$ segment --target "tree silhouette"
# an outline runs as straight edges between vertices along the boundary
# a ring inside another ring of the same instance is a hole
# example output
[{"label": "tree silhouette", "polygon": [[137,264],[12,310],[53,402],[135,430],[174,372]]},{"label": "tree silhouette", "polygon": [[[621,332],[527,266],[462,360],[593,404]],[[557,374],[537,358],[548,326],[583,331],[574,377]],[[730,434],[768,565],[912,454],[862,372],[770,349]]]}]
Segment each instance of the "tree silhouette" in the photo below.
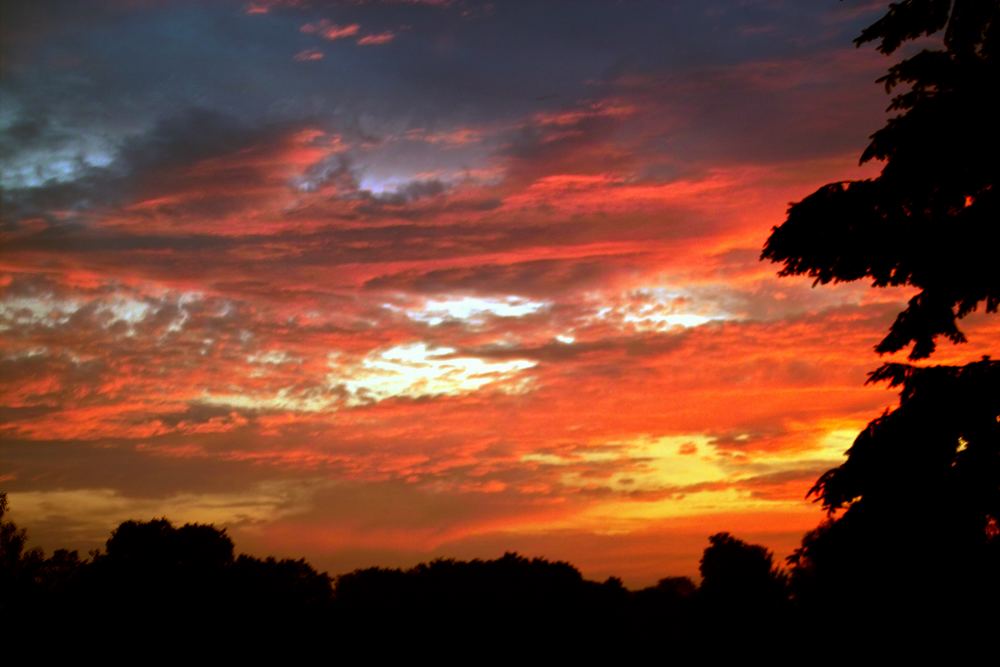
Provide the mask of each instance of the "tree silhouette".
[{"label": "tree silhouette", "polygon": [[786,582],[784,573],[774,565],[772,553],[763,546],[749,544],[722,531],[709,537],[710,546],[705,549],[700,564],[700,573],[704,577],[698,594],[720,613],[735,612],[743,613],[765,610],[773,611],[782,605],[786,598],[785,587]]},{"label": "tree silhouette", "polygon": [[0,565],[4,572],[11,571],[19,565],[25,554],[25,548],[27,540],[27,533],[25,529],[19,527],[13,522],[5,519],[9,506],[6,492],[0,492]]},{"label": "tree silhouette", "polygon": [[761,641],[771,637],[774,627],[789,627],[787,581],[785,573],[773,563],[773,553],[763,546],[750,544],[725,532],[711,535],[700,562],[701,584],[697,592],[695,612],[698,619],[692,630],[701,642],[714,642],[719,635],[733,639],[733,645],[721,649],[743,651],[750,645],[759,646]]},{"label": "tree silhouette", "polygon": [[869,601],[868,613],[905,606],[913,612],[948,609],[963,602],[988,603],[1000,590],[1000,541],[997,530],[1000,504],[1000,364],[986,360],[959,367],[916,368],[900,364],[888,364],[871,376],[901,387],[900,407],[871,422],[855,441],[844,464],[823,474],[809,493],[818,495],[830,514],[846,509],[841,518],[829,520],[805,536],[802,546],[791,558],[794,590],[806,604],[821,604],[832,613],[846,613],[861,595]]},{"label": "tree silhouette", "polygon": [[7,494],[0,491],[0,624],[25,611],[24,606],[38,597],[37,575],[44,562],[44,555],[40,549],[27,549],[27,531],[5,518],[9,509]]},{"label": "tree silhouette", "polygon": [[943,49],[926,49],[892,66],[880,80],[889,92],[906,83],[910,87],[893,98],[888,110],[900,112],[872,136],[860,162],[876,159],[886,162],[879,178],[831,183],[790,207],[786,222],[772,230],[761,257],[784,265],[780,275],[810,275],[820,284],[869,278],[875,287],[909,285],[919,289],[876,348],[879,353],[898,351],[912,344],[911,359],[927,358],[935,349],[935,338],[942,335],[956,343],[966,340],[955,322],[985,303],[986,311],[995,312],[1000,304],[1000,263],[995,260],[1000,241],[1000,160],[1000,107],[998,59],[1000,3],[996,1],[907,0],[891,6],[888,14],[861,33],[854,44],[877,42],[880,52],[891,55],[907,41],[944,30]]},{"label": "tree silhouette", "polygon": [[49,618],[57,618],[64,612],[63,608],[69,592],[77,583],[84,564],[76,551],[58,549],[48,559],[41,548],[27,548],[27,531],[6,518],[9,507],[6,492],[0,491],[0,628],[44,613]]},{"label": "tree silhouette", "polygon": [[[934,497],[935,505],[924,510],[922,521],[935,514],[946,512],[953,515],[949,520],[950,526],[963,541],[982,538],[989,523],[1000,515],[1000,458],[998,450],[1000,427],[996,417],[1000,412],[1000,365],[985,360],[962,367],[939,366],[921,369],[901,364],[888,364],[872,374],[872,380],[884,380],[902,389],[899,407],[870,423],[853,444],[849,458],[843,465],[824,474],[810,491],[819,495],[827,511],[875,505],[901,512],[922,503],[923,498]],[[927,443],[919,448],[914,443]]]},{"label": "tree silhouette", "polygon": [[[912,346],[909,355],[914,360],[930,357],[940,335],[956,343],[966,341],[956,322],[984,304],[989,313],[1000,307],[1000,212],[998,183],[1000,138],[999,1],[906,0],[892,5],[886,15],[861,33],[855,45],[877,42],[879,51],[890,55],[907,42],[943,31],[942,48],[922,50],[892,66],[882,79],[888,93],[907,83],[888,108],[898,113],[874,134],[860,161],[879,160],[885,164],[878,178],[828,184],[789,208],[787,221],[772,230],[761,257],[784,265],[779,275],[811,275],[817,284],[869,278],[876,287],[909,285],[919,290],[875,349],[882,354]],[[835,614],[858,613],[858,600],[866,600],[868,614],[905,608],[939,613],[957,603],[989,599],[997,590],[998,520],[1000,516],[1000,365],[986,358],[961,367],[886,364],[870,375],[869,383],[883,381],[901,389],[900,407],[871,422],[850,447],[844,464],[824,474],[810,491],[829,513],[828,521],[804,537],[802,547],[790,558],[795,596]]]}]

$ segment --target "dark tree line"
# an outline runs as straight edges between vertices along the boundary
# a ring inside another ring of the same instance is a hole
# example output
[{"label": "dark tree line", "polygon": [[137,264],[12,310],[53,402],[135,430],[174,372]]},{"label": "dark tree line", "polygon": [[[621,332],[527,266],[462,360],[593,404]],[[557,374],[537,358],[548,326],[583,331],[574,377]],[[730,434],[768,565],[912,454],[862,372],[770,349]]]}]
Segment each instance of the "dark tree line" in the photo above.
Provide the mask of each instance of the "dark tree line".
[{"label": "dark tree line", "polygon": [[194,627],[203,622],[224,618],[237,622],[297,622],[324,615],[330,604],[330,578],[312,568],[305,560],[262,558],[234,554],[234,544],[224,530],[210,525],[188,524],[177,528],[166,519],[122,522],[112,533],[103,548],[82,559],[77,552],[61,549],[46,557],[42,550],[26,548],[26,531],[4,518],[8,508],[6,494],[0,492],[0,626],[44,617],[49,623],[78,624],[90,618],[101,618],[103,623],[129,623],[139,620],[150,625],[185,625]]},{"label": "dark tree line", "polygon": [[509,553],[492,560],[439,559],[407,569],[366,568],[331,578],[303,561],[236,555],[227,531],[203,524],[174,525],[166,519],[122,522],[112,533],[103,549],[81,559],[76,552],[60,550],[48,556],[38,549],[27,549],[27,533],[5,518],[6,494],[0,495],[0,627],[31,627],[43,619],[42,627],[54,632],[74,628],[88,632],[166,632],[197,636],[206,629],[233,628],[243,638],[259,633],[310,642],[329,637],[346,647],[380,649],[373,637],[405,637],[412,641],[444,641],[443,628],[452,646],[473,640],[556,648],[589,636],[592,647],[639,646],[653,637],[685,643],[727,627],[731,633],[788,621],[791,604],[786,574],[775,566],[771,552],[722,532],[712,536],[702,558],[700,587],[687,577],[666,577],[654,586],[632,591],[614,576],[602,582],[586,580],[573,565]]}]

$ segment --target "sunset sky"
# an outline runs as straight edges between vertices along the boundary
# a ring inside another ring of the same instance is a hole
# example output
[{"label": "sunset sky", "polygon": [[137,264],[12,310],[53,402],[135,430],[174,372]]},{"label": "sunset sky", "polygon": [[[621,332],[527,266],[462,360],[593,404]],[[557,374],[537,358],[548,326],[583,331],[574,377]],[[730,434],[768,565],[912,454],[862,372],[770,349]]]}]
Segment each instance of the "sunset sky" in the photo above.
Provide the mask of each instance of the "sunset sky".
[{"label": "sunset sky", "polygon": [[[857,165],[868,136],[885,121],[886,91],[874,82],[894,60],[850,41],[884,12],[887,3],[851,0],[480,2],[470,0],[2,1],[0,85],[0,486],[34,546],[92,549],[122,520],[159,517],[224,525],[242,552],[305,558],[331,575],[368,565],[406,566],[438,556],[495,557],[509,550],[573,562],[590,579],[616,575],[636,587],[669,575],[695,575],[708,535],[725,529],[786,556],[823,513],[804,495],[820,473],[838,463],[861,427],[897,401],[894,392],[862,383],[884,359],[872,352],[910,292],[854,284],[816,287],[757,260],[762,246],[789,206],[826,182],[876,175],[880,164]],[[967,346],[942,345],[933,362],[976,359],[1000,333],[1000,324],[971,317]]]}]

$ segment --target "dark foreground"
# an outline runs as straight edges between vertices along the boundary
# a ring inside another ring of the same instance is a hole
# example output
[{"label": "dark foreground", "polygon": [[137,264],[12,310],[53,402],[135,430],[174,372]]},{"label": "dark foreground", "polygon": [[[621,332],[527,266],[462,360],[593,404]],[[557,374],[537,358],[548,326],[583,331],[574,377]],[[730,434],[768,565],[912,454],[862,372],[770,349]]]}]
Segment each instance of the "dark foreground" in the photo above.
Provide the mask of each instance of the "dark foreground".
[{"label": "dark foreground", "polygon": [[[967,563],[967,572],[927,572],[925,579],[905,581],[893,573],[913,574],[907,561],[869,563],[871,568],[885,568],[881,586],[872,590],[851,589],[851,582],[836,582],[844,596],[822,591],[817,573],[794,561],[789,571],[775,566],[771,552],[723,533],[712,535],[702,557],[700,586],[687,577],[666,577],[653,587],[629,591],[618,578],[588,582],[573,565],[509,553],[493,560],[437,560],[406,570],[372,567],[331,578],[303,561],[236,555],[227,532],[208,525],[190,524],[178,527],[161,518],[147,522],[124,522],[112,533],[104,549],[83,560],[75,551],[59,550],[48,556],[27,548],[25,531],[4,520],[0,555],[0,628],[30,634],[34,652],[120,642],[175,649],[190,640],[220,642],[243,655],[257,647],[321,650],[369,656],[434,655],[479,662],[491,655],[513,656],[527,650],[536,657],[584,657],[595,652],[625,656],[689,656],[748,652],[790,657],[822,649],[824,656],[838,652],[850,638],[884,639],[886,651],[898,640],[913,648],[923,642],[957,643],[960,637],[985,647],[997,631],[997,541],[993,539],[982,563]],[[981,576],[970,587],[971,567]],[[75,637],[70,645],[51,639]]]}]

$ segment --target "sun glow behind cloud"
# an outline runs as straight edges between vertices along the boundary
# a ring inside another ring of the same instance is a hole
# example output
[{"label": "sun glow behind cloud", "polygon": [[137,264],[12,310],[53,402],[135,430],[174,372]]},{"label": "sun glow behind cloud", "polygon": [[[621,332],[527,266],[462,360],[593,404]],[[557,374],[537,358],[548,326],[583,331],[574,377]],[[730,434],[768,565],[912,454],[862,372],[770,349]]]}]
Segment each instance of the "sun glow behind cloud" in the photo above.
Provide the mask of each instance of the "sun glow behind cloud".
[{"label": "sun glow behind cloud", "polygon": [[[325,384],[301,393],[293,387],[283,387],[268,395],[254,395],[251,390],[222,394],[205,393],[200,400],[207,404],[251,409],[320,412],[367,405],[395,398],[419,399],[428,397],[459,396],[493,385],[499,392],[512,393],[527,391],[531,380],[521,374],[537,365],[535,361],[524,359],[490,361],[474,357],[457,355],[455,348],[430,346],[422,341],[372,351],[358,361],[348,361],[338,352],[328,354],[329,371],[325,377]],[[296,364],[299,360],[282,351],[269,351],[248,356],[249,363],[271,365]]]},{"label": "sun glow behind cloud", "polygon": [[422,342],[396,346],[369,354],[357,365],[341,365],[333,358],[330,365],[337,369],[329,378],[342,385],[349,394],[348,404],[353,405],[374,402],[397,397],[417,398],[435,396],[465,394],[499,382],[501,391],[523,391],[525,384],[507,382],[537,364],[533,361],[522,359],[494,362],[467,356],[455,356],[456,349],[447,347],[430,347]]},{"label": "sun glow behind cloud", "polygon": [[[411,319],[435,326],[450,320],[456,320],[473,325],[482,323],[487,316],[506,318],[519,318],[536,313],[546,306],[545,302],[535,301],[516,296],[508,296],[504,298],[490,298],[463,296],[452,298],[428,299],[417,309],[403,309]],[[399,309],[387,303],[386,308]]]}]

